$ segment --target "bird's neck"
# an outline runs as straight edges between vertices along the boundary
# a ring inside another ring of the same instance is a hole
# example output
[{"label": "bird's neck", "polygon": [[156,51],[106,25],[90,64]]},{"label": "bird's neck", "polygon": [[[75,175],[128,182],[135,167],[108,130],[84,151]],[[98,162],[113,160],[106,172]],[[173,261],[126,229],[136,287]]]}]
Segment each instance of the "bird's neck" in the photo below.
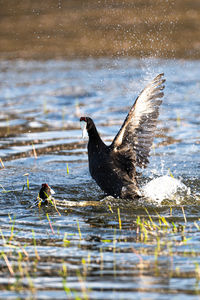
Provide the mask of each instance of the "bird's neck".
[{"label": "bird's neck", "polygon": [[103,145],[104,145],[103,141],[102,141],[100,136],[95,126],[95,124],[88,132],[89,140],[89,144],[98,145],[98,146]]}]

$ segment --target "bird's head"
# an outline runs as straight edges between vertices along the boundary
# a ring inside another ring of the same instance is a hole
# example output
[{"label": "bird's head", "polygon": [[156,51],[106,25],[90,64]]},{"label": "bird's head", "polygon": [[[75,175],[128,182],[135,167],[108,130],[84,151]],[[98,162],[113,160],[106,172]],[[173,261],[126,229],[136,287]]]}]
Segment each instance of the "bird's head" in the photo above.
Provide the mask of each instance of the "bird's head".
[{"label": "bird's head", "polygon": [[82,134],[83,138],[86,138],[87,137],[87,133],[93,128],[94,128],[94,124],[93,120],[89,117],[81,117],[80,119],[81,125],[82,131],[83,129]]},{"label": "bird's head", "polygon": [[89,117],[81,117],[80,120],[80,122],[85,122],[86,124],[86,128],[88,132],[94,125],[94,124],[93,120]]},{"label": "bird's head", "polygon": [[50,188],[50,187],[47,183],[43,183],[39,193],[39,197],[44,200],[50,198],[48,197],[52,197],[50,196],[56,193]]}]

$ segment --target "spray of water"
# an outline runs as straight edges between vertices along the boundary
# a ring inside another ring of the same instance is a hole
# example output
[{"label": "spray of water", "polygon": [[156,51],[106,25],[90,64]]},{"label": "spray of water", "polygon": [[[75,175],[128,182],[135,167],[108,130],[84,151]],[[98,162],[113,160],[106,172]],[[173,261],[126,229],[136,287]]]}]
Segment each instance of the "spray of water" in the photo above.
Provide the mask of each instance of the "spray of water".
[{"label": "spray of water", "polygon": [[190,188],[189,188],[178,179],[172,177],[167,175],[163,175],[165,176],[162,176],[152,180],[144,186],[142,188],[142,192],[145,197],[150,199],[150,200],[154,201],[158,204],[161,204],[163,200],[167,199],[175,201],[176,204],[180,204],[183,197],[187,196],[191,194]]}]

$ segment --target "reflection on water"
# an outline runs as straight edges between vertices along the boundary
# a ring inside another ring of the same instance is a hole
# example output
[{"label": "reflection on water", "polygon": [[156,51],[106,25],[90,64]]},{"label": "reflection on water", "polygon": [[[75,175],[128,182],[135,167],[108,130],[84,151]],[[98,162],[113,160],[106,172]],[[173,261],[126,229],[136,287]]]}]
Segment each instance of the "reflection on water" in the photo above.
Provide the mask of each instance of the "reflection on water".
[{"label": "reflection on water", "polygon": [[[123,59],[119,60],[87,60],[45,62],[27,61],[0,61],[0,156],[5,167],[1,164],[0,179],[0,195],[1,211],[0,215],[1,237],[0,246],[1,254],[0,286],[2,299],[15,298],[42,297],[61,299],[65,298],[106,299],[136,299],[153,298],[166,299],[171,293],[175,299],[181,293],[184,298],[195,296],[199,293],[198,281],[200,257],[198,248],[199,240],[199,154],[200,120],[199,109],[200,79],[200,62],[192,62],[155,60],[143,61]],[[131,104],[146,82],[163,70],[167,80],[165,94],[149,166],[143,173],[141,186],[152,179],[170,172],[174,177],[179,178],[191,189],[191,196],[183,199],[184,209],[168,201],[159,207],[150,203],[141,203],[133,203],[104,196],[89,175],[87,161],[86,142],[82,140],[79,119],[80,114],[92,116],[104,140],[109,143],[117,132]],[[47,182],[56,192],[58,214],[54,207],[30,208],[43,182]],[[73,205],[79,200],[83,205]],[[65,203],[74,204],[70,206]]]}]

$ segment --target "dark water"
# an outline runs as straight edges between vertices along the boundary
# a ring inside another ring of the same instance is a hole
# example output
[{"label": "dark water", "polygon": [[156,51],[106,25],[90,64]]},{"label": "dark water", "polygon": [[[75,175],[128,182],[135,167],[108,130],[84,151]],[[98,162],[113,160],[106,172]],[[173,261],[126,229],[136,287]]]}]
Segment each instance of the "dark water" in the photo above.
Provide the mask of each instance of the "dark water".
[{"label": "dark water", "polygon": [[[200,61],[152,60],[138,60],[130,59],[110,60],[104,59],[94,60],[72,61],[0,61],[0,156],[5,166],[0,171],[0,201],[1,207],[0,218],[1,238],[0,242],[1,258],[0,281],[1,299],[108,299],[181,299],[198,299],[200,294],[200,228],[199,215],[200,179],[199,175],[200,159]],[[157,134],[155,139],[149,166],[143,173],[142,184],[155,177],[167,174],[170,170],[174,177],[181,179],[191,190],[191,195],[184,199],[180,205],[165,203],[161,206],[148,203],[137,204],[108,198],[100,202],[104,195],[92,180],[88,171],[86,142],[82,140],[79,119],[80,115],[90,115],[94,119],[103,139],[109,143],[118,130],[136,96],[149,80],[160,72],[165,72],[166,80],[165,98],[161,109]],[[60,216],[54,207],[31,208],[43,182],[47,182],[56,192],[56,197],[61,203],[57,206]],[[80,206],[80,201],[92,201],[97,204]],[[62,205],[63,200],[72,202],[74,206]],[[147,216],[147,208],[152,220]],[[37,159],[34,155],[34,148],[37,154]]]}]

